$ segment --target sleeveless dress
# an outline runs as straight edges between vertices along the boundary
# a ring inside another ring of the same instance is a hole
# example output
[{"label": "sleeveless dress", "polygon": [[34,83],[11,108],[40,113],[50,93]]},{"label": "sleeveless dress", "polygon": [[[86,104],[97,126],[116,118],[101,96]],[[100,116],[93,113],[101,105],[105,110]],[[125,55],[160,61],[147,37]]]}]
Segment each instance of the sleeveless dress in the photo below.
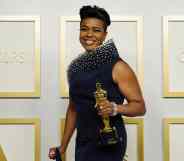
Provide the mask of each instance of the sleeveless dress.
[{"label": "sleeveless dress", "polygon": [[93,51],[84,53],[77,58],[73,60],[69,66],[68,71],[69,92],[69,96],[75,106],[77,113],[77,117],[76,126],[77,132],[75,150],[75,161],[122,161],[126,150],[127,137],[123,119],[120,114],[110,117],[110,124],[116,127],[120,140],[118,144],[114,146],[110,147],[101,147],[97,146],[97,141],[99,132],[102,122],[101,116],[97,115],[97,111],[95,108],[95,100],[94,93],[96,90],[96,81],[100,82],[102,85],[102,89],[105,89],[107,92],[107,97],[109,101],[112,101],[118,104],[122,104],[124,100],[124,96],[122,94],[119,90],[117,85],[113,81],[112,76],[112,72],[113,66],[120,58],[115,45],[111,39]]}]

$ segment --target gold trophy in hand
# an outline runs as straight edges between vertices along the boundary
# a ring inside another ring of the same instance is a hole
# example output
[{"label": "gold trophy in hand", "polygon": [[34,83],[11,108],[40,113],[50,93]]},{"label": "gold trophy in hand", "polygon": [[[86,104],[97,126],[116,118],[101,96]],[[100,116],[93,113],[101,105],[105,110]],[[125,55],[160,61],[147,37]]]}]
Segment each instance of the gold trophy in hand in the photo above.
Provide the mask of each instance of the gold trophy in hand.
[{"label": "gold trophy in hand", "polygon": [[[119,140],[118,137],[117,130],[115,126],[111,127],[110,123],[110,119],[108,115],[104,115],[103,114],[102,119],[104,126],[101,130],[100,128],[99,141],[99,145],[104,146],[108,146],[115,145],[118,141]],[[96,85],[96,91],[94,93],[96,102],[95,107],[95,108],[99,108],[101,102],[105,100],[107,100],[107,91],[103,90],[101,86],[101,83],[97,82]]]}]

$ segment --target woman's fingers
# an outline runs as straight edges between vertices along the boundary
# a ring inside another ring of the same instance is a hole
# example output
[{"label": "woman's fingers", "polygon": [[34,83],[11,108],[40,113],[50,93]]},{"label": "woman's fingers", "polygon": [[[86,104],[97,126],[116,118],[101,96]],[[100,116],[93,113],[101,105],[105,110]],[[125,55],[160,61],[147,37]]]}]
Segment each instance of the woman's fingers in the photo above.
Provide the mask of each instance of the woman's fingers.
[{"label": "woman's fingers", "polygon": [[107,100],[108,101],[104,101],[99,104],[98,113],[100,115],[110,115],[111,114],[113,109],[112,108],[112,104]]},{"label": "woman's fingers", "polygon": [[56,148],[50,148],[49,150],[49,154],[48,155],[50,159],[55,159],[56,155]]}]

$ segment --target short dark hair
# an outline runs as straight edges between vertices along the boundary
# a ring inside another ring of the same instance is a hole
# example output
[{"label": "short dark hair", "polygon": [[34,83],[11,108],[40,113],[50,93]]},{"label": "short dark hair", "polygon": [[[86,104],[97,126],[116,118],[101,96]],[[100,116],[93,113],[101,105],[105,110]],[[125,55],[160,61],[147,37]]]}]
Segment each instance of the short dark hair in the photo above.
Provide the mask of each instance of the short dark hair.
[{"label": "short dark hair", "polygon": [[103,8],[101,8],[95,5],[93,6],[88,5],[86,6],[82,6],[80,9],[80,14],[79,12],[81,20],[81,21],[86,18],[91,18],[89,17],[96,18],[97,18],[103,21],[105,25],[105,32],[107,28],[107,25],[108,27],[111,23],[110,17],[109,15],[105,9]]}]

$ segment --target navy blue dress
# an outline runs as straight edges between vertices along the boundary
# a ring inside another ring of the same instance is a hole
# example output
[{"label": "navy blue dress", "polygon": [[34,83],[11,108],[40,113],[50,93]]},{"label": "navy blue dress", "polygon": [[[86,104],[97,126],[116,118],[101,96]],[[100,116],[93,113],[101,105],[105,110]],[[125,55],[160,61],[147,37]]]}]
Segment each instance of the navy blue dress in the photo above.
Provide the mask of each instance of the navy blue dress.
[{"label": "navy blue dress", "polygon": [[118,54],[117,50],[112,40],[109,41],[92,52],[84,53],[74,60],[73,60],[68,69],[69,93],[70,98],[75,105],[77,113],[77,120],[76,125],[77,133],[75,151],[75,161],[122,161],[126,150],[126,146],[127,140],[126,132],[123,120],[120,114],[110,118],[110,123],[117,128],[118,133],[120,140],[118,144],[114,146],[110,147],[100,147],[97,145],[97,141],[100,128],[102,124],[101,116],[98,115],[95,106],[95,100],[94,93],[96,90],[96,83],[97,81],[102,84],[102,88],[106,90],[108,95],[108,100],[115,102],[118,104],[122,104],[124,100],[124,96],[122,94],[119,90],[117,85],[113,82],[112,75],[112,70],[113,66],[120,58]]}]

